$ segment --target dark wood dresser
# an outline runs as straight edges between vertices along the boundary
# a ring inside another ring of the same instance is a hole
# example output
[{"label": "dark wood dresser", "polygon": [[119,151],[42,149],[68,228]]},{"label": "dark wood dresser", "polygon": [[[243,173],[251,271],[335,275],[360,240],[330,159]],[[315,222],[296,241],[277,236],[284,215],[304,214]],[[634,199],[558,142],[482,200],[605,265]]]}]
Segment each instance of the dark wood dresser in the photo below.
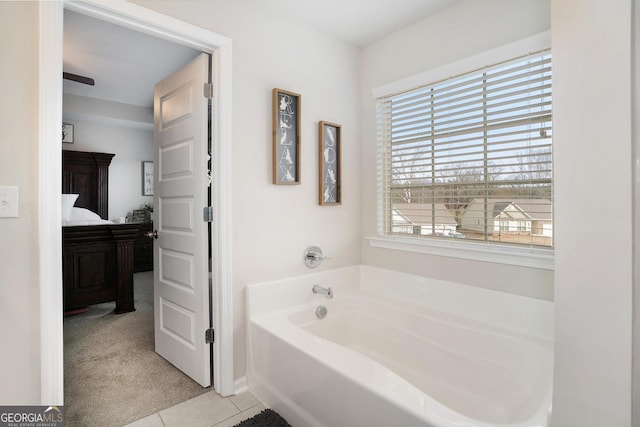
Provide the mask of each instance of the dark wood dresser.
[{"label": "dark wood dresser", "polygon": [[153,222],[148,222],[146,223],[139,223],[138,235],[135,241],[133,250],[134,256],[133,273],[153,270],[153,239],[144,235],[153,230]]}]

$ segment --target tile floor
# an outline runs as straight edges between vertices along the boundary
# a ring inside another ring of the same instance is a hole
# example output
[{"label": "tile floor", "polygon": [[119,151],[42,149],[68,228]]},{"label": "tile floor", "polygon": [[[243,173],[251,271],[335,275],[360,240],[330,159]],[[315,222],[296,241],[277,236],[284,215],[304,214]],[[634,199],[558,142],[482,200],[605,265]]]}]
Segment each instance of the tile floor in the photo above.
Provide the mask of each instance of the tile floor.
[{"label": "tile floor", "polygon": [[181,427],[185,426],[194,427],[230,427],[257,414],[266,408],[248,391],[241,394],[223,398],[214,391],[211,391],[154,414],[130,424],[124,427]]}]

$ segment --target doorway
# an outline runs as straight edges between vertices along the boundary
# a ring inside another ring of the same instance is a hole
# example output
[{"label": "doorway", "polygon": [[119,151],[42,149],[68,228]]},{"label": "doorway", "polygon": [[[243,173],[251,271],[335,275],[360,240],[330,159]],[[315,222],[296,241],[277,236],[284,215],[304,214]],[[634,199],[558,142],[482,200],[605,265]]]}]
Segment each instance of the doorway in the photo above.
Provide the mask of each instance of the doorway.
[{"label": "doorway", "polygon": [[41,402],[63,404],[62,331],[61,267],[60,263],[61,239],[54,215],[46,215],[60,207],[59,185],[60,179],[61,142],[58,137],[62,106],[62,92],[60,84],[62,69],[62,54],[63,8],[115,23],[151,35],[185,45],[212,54],[217,79],[213,101],[217,124],[212,155],[214,164],[213,201],[217,222],[213,224],[211,234],[216,256],[212,261],[214,326],[216,330],[216,341],[213,346],[215,379],[213,386],[223,397],[234,393],[233,366],[231,268],[230,192],[231,124],[231,41],[227,38],[130,3],[111,3],[107,6],[84,2],[42,2],[40,6],[40,100],[39,123],[40,130],[39,157],[59,166],[43,167],[39,179],[41,207],[40,259],[41,305]]}]

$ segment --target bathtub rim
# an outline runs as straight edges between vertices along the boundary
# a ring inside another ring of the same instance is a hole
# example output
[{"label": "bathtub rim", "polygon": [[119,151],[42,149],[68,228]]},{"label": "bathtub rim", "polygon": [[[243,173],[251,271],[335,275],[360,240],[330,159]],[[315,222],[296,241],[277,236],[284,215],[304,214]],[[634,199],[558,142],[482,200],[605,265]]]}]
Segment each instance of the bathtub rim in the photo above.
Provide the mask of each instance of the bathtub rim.
[{"label": "bathtub rim", "polygon": [[[392,300],[427,308],[438,312],[449,313],[520,332],[553,340],[555,331],[554,318],[554,302],[461,283],[441,280],[419,275],[362,264],[352,265],[303,274],[265,282],[247,284],[245,291],[245,317],[248,319],[254,316],[284,309],[296,305],[322,301],[326,297],[310,292],[316,282],[324,286],[331,286],[335,295],[353,294],[365,291],[386,297]],[[394,282],[393,292],[386,285],[390,276]],[[459,295],[468,293],[471,297],[460,299]]]}]

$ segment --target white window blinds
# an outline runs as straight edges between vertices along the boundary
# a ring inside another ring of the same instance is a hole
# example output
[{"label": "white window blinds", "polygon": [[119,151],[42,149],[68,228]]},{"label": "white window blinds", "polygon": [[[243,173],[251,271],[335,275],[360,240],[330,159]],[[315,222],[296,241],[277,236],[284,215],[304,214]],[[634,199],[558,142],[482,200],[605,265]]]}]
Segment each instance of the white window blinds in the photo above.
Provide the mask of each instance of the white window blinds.
[{"label": "white window blinds", "polygon": [[379,207],[379,227],[384,234],[463,239],[551,247],[553,239],[552,205],[553,201],[551,51],[540,52],[395,95],[378,99],[378,138],[380,194]]}]

